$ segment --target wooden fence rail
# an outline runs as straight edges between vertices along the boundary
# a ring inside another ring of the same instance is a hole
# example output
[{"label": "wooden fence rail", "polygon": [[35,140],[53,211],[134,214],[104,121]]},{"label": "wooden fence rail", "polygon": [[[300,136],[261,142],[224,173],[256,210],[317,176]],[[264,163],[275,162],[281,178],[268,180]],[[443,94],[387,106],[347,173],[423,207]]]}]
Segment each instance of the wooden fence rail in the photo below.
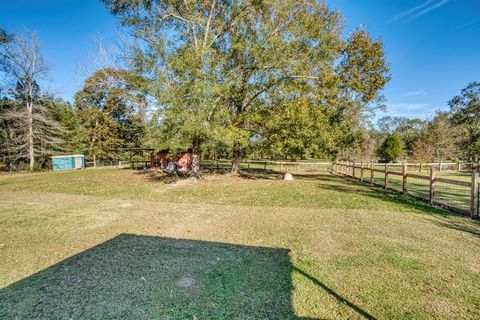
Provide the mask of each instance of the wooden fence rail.
[{"label": "wooden fence rail", "polygon": [[[409,172],[409,164],[401,164],[401,171],[395,170],[390,170],[391,164],[382,164],[383,168],[379,170],[378,165],[372,162],[366,163],[337,162],[333,163],[333,173],[354,178],[360,181],[383,187],[383,188],[401,192],[429,202],[430,204],[439,206],[455,212],[467,215],[474,219],[480,219],[479,204],[479,173],[475,171],[471,172],[471,181],[465,181],[441,177],[437,177],[438,167],[434,166],[430,166],[429,175],[425,175]],[[460,194],[455,194],[455,192],[465,191],[469,192],[462,206],[458,206]],[[400,177],[399,184],[396,189],[388,183],[391,176]],[[426,190],[420,190],[418,182],[413,184],[413,179],[425,181]],[[448,188],[450,192],[438,193],[436,189],[441,185],[444,188]],[[378,182],[379,178],[375,178],[375,173],[380,173],[384,175],[381,183]],[[417,196],[420,191],[425,193],[429,196]],[[439,199],[438,195],[443,195],[442,199]],[[459,165],[455,171],[462,168]]]}]

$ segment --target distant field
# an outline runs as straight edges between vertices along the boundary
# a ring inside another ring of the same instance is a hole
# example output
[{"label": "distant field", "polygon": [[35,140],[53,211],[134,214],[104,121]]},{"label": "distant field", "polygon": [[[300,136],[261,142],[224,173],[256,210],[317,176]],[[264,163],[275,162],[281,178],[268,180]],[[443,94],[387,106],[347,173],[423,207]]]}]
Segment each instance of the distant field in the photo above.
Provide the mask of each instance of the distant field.
[{"label": "distant field", "polygon": [[280,181],[281,173],[269,171],[246,171],[242,177],[208,173],[200,181],[184,180],[174,182],[156,174],[106,168],[79,171],[7,174],[0,175],[0,319],[140,319],[480,319],[480,222],[449,214],[395,193],[378,190],[326,173],[295,172],[295,182]]}]

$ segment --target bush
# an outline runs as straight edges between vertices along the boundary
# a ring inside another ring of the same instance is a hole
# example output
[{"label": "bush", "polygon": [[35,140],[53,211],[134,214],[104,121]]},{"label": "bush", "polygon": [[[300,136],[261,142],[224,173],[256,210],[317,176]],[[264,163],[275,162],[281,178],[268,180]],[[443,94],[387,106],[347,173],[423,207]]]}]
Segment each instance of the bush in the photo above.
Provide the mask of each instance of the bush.
[{"label": "bush", "polygon": [[399,158],[402,153],[403,150],[401,140],[398,135],[396,133],[388,135],[380,147],[379,151],[379,155],[388,162],[394,162]]}]

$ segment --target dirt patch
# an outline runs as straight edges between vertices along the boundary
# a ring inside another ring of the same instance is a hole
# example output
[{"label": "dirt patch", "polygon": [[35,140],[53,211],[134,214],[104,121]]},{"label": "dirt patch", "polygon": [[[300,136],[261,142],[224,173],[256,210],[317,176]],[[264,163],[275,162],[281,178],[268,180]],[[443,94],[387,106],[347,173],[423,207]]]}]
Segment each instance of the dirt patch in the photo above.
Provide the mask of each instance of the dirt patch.
[{"label": "dirt patch", "polygon": [[181,278],[177,280],[177,283],[176,283],[178,287],[189,292],[193,291],[196,285],[196,281],[192,277],[186,276],[182,276]]}]

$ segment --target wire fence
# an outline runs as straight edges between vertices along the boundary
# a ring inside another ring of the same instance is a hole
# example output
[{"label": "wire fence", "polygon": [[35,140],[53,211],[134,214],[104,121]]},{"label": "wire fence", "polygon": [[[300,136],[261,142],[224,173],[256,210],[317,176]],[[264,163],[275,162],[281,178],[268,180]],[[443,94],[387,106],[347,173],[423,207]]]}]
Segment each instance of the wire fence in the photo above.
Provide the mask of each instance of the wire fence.
[{"label": "wire fence", "polygon": [[[421,165],[421,171],[419,165],[401,164],[396,164],[360,163],[338,162],[333,165],[333,172],[337,174],[351,177],[370,184],[378,186],[418,198],[451,211],[471,216],[473,218],[480,218],[479,206],[480,186],[479,173],[475,171],[465,171],[465,168],[473,168],[473,166],[454,164],[431,164]],[[452,170],[447,170],[447,168],[452,168]]]},{"label": "wire fence", "polygon": [[[292,162],[283,161],[270,161],[252,160],[240,162],[240,169],[249,169],[272,170],[288,172],[291,171],[328,171],[331,169],[332,163],[329,161],[309,162],[305,161]],[[202,160],[202,166],[206,169],[232,169],[232,160]]]}]

